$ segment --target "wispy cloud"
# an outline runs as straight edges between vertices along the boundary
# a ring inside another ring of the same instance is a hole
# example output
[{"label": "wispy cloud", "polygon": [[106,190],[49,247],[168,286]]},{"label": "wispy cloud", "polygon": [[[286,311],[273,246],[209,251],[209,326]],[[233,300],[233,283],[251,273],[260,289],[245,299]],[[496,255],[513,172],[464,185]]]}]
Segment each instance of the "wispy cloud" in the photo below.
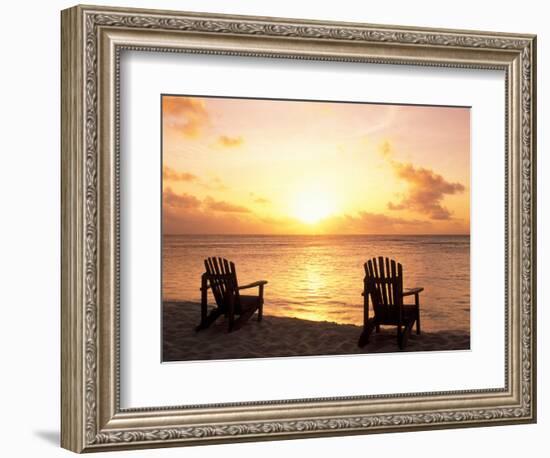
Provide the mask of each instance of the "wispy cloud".
[{"label": "wispy cloud", "polygon": [[356,215],[351,215],[335,216],[324,222],[324,226],[332,233],[351,234],[378,234],[401,233],[409,233],[416,232],[421,229],[427,232],[431,225],[429,221],[425,221],[416,219],[407,219],[374,212],[361,211]]},{"label": "wispy cloud", "polygon": [[163,190],[163,204],[170,207],[188,209],[195,209],[201,207],[201,201],[194,196],[186,193],[179,194],[172,191],[172,189],[168,187]]},{"label": "wispy cloud", "polygon": [[244,143],[244,139],[240,136],[234,137],[224,135],[220,135],[222,136],[219,136],[217,141],[218,145],[228,148],[234,148],[240,146]]},{"label": "wispy cloud", "polygon": [[184,172],[177,171],[167,166],[163,166],[163,179],[169,181],[177,181],[190,182],[197,181],[198,177],[192,173]]},{"label": "wispy cloud", "polygon": [[252,199],[254,203],[261,205],[266,205],[271,204],[271,200],[268,199],[264,197],[258,195],[253,192],[250,192],[249,194]]},{"label": "wispy cloud", "polygon": [[228,188],[225,184],[219,177],[216,177],[206,182],[203,181],[201,184],[207,189],[212,190],[220,191],[224,191],[228,189]]},{"label": "wispy cloud", "polygon": [[216,200],[210,196],[201,200],[195,196],[185,193],[179,194],[166,187],[163,193],[163,230],[165,234],[199,233],[236,234],[245,232],[252,233],[266,233],[270,232],[268,227],[257,218],[248,208],[225,201]]},{"label": "wispy cloud", "polygon": [[254,199],[254,203],[262,205],[267,205],[271,203],[271,202],[269,199],[261,197],[258,197]]},{"label": "wispy cloud", "polygon": [[209,196],[203,200],[205,208],[216,211],[232,213],[248,213],[251,211],[246,207],[230,203],[225,201],[220,201],[216,200]]},{"label": "wispy cloud", "polygon": [[442,203],[446,195],[452,195],[463,192],[466,188],[460,183],[447,181],[444,177],[430,169],[422,167],[415,166],[411,163],[399,162],[393,158],[393,151],[389,142],[385,141],[380,147],[381,154],[386,159],[393,169],[397,177],[407,183],[408,189],[406,193],[398,203],[388,202],[388,208],[391,210],[412,210],[421,214],[425,215],[434,220],[447,220],[451,218],[452,214]]},{"label": "wispy cloud", "polygon": [[200,99],[186,97],[164,96],[162,100],[163,118],[164,126],[169,129],[173,129],[184,136],[190,138],[195,138],[199,136],[203,130],[210,122],[210,117],[205,104],[204,100]]},{"label": "wispy cloud", "polygon": [[190,172],[176,170],[168,166],[163,166],[163,182],[173,182],[194,183],[206,189],[213,191],[224,191],[228,189],[222,180],[218,177],[204,179]]},{"label": "wispy cloud", "polygon": [[[174,192],[169,188],[165,188],[163,196],[164,233],[214,233],[218,234],[257,233],[273,234],[278,233],[310,233],[311,227],[296,218],[282,215],[276,216],[257,214],[251,209],[231,202],[213,199],[210,195],[202,200],[191,194]],[[408,218],[367,211],[362,211],[352,215],[336,215],[321,221],[315,230],[321,233],[344,234],[385,234],[440,233],[442,223],[446,233],[468,233],[468,225],[459,220],[452,220],[436,223],[429,219]]]},{"label": "wispy cloud", "polygon": [[163,202],[164,206],[176,208],[211,210],[219,212],[234,213],[250,213],[250,209],[244,206],[235,204],[221,200],[217,200],[209,196],[208,196],[202,200],[193,195],[185,193],[175,193],[170,187],[166,187],[163,191]]}]

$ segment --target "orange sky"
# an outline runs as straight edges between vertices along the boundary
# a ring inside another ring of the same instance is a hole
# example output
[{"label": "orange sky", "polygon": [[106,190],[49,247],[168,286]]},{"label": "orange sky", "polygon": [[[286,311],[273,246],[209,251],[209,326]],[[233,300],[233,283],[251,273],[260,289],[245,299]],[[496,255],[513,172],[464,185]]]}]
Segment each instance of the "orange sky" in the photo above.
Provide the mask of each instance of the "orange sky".
[{"label": "orange sky", "polygon": [[163,214],[164,234],[469,234],[470,126],[470,109],[464,108],[429,107],[344,103],[283,101],[173,96],[163,96]]}]

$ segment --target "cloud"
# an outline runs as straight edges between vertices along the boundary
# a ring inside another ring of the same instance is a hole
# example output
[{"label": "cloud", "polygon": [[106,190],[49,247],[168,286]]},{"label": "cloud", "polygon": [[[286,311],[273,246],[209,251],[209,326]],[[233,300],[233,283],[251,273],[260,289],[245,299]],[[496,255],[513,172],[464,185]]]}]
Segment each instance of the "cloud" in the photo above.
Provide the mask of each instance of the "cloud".
[{"label": "cloud", "polygon": [[204,188],[213,191],[226,191],[228,188],[218,176],[211,179],[203,179],[189,172],[181,172],[167,166],[163,166],[163,179],[165,182],[169,181],[174,182],[195,183]]},{"label": "cloud", "polygon": [[388,140],[384,140],[380,146],[379,150],[383,157],[388,158],[389,158],[392,153],[391,145],[389,141]]},{"label": "cloud", "polygon": [[326,220],[323,225],[329,232],[343,234],[367,234],[418,233],[419,230],[426,232],[430,232],[431,222],[415,219],[408,219],[390,216],[384,214],[364,211],[360,211],[356,216],[349,215],[336,216]]},{"label": "cloud", "polygon": [[204,182],[200,184],[207,189],[211,190],[224,191],[228,189],[228,188],[220,178],[216,177],[207,182]]},{"label": "cloud", "polygon": [[440,175],[435,173],[431,170],[423,168],[417,168],[410,164],[395,163],[393,166],[397,176],[407,182],[409,186],[408,192],[399,203],[395,204],[391,202],[388,203],[388,208],[392,210],[411,209],[426,215],[435,220],[446,220],[451,218],[451,212],[440,203],[446,195],[453,195],[464,191],[464,186],[459,183],[452,183],[447,181]]},{"label": "cloud", "polygon": [[[165,234],[289,234],[311,233],[312,227],[290,216],[273,216],[257,214],[245,207],[228,202],[216,200],[209,196],[202,200],[190,194],[173,192],[171,188],[165,188],[163,196],[163,230]],[[393,234],[468,233],[469,225],[458,219],[435,223],[427,219],[411,219],[367,211],[361,211],[354,215],[343,215],[333,216],[321,221],[315,228],[315,232],[333,234]]]},{"label": "cloud", "polygon": [[266,205],[271,203],[271,201],[269,199],[261,197],[258,197],[254,199],[254,203],[255,203],[262,205]]},{"label": "cloud", "polygon": [[190,138],[194,138],[198,137],[210,122],[209,114],[206,108],[204,100],[195,98],[171,96],[164,96],[162,100],[163,120],[163,125],[169,129],[173,129],[184,136]]},{"label": "cloud", "polygon": [[222,135],[218,137],[218,144],[221,146],[229,148],[237,147],[243,144],[244,143],[244,139],[240,136],[236,137],[232,137],[224,135]]},{"label": "cloud", "polygon": [[213,199],[213,198],[209,196],[204,199],[203,203],[207,209],[221,212],[234,213],[249,213],[250,211],[249,209],[243,206],[232,204],[228,202],[224,201],[218,201]]},{"label": "cloud", "polygon": [[381,155],[386,159],[393,169],[398,178],[399,178],[408,184],[408,190],[398,203],[388,202],[388,208],[391,210],[412,210],[429,217],[434,220],[446,220],[451,219],[452,213],[441,204],[446,195],[452,195],[463,192],[466,188],[461,183],[448,181],[442,176],[429,169],[421,167],[416,167],[410,163],[404,163],[394,160],[390,142],[385,141],[380,148]]},{"label": "cloud", "polygon": [[261,205],[266,205],[271,204],[271,200],[268,199],[261,196],[256,195],[254,192],[250,192],[249,194],[251,198],[252,198],[254,203]]},{"label": "cloud", "polygon": [[[163,234],[238,234],[243,233],[243,228],[247,228],[251,225],[242,219],[240,214],[208,211],[204,211],[200,209],[187,209],[181,210],[170,207],[164,207],[163,212]],[[259,233],[260,229],[252,228],[249,233]]]},{"label": "cloud", "polygon": [[208,196],[203,201],[192,195],[175,193],[167,187],[164,191],[163,208],[163,234],[213,234],[272,233],[272,227],[258,219],[248,208],[222,201],[218,201]]},{"label": "cloud", "polygon": [[174,193],[170,187],[163,189],[163,204],[168,207],[184,209],[195,209],[201,207],[201,201],[194,196],[186,193],[180,194]]},{"label": "cloud", "polygon": [[163,166],[163,179],[168,181],[179,181],[188,182],[197,181],[198,177],[193,174],[185,172],[179,172],[167,166]]},{"label": "cloud", "polygon": [[169,186],[163,190],[163,205],[167,207],[187,209],[194,209],[211,210],[219,212],[234,213],[250,213],[250,210],[246,207],[239,205],[233,204],[229,202],[216,200],[209,196],[202,200],[202,201],[194,196],[186,193],[176,194]]},{"label": "cloud", "polygon": [[375,213],[363,211],[360,211],[357,218],[353,218],[359,225],[367,227],[369,226],[380,227],[413,226],[426,223],[417,219],[411,220],[398,217],[394,217],[379,213]]}]

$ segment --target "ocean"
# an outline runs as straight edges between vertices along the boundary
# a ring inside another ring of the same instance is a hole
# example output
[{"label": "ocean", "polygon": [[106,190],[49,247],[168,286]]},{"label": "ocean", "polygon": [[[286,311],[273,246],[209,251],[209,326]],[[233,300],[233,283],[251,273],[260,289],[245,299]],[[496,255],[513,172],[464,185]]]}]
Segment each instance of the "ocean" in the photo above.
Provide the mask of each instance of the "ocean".
[{"label": "ocean", "polygon": [[164,235],[163,240],[163,300],[200,302],[200,280],[204,267],[203,260],[210,256],[224,257],[236,263],[238,282],[243,284],[262,279],[269,282],[265,289],[264,315],[282,316],[310,320],[362,325],[363,311],[362,291],[364,272],[363,265],[369,258],[380,256],[390,257],[403,264],[404,287],[425,287],[420,297],[422,329],[426,331],[452,330],[470,332],[470,236],[428,235],[424,236],[368,235],[290,235],[286,236],[256,235]]}]

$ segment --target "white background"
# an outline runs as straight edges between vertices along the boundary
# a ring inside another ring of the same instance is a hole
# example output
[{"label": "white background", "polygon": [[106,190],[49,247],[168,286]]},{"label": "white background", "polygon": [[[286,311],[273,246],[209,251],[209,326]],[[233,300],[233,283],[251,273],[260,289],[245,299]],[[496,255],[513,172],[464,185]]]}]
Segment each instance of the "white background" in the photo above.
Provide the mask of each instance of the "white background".
[{"label": "white background", "polygon": [[[394,393],[448,391],[504,387],[504,122],[504,72],[457,69],[264,59],[134,52],[121,59],[121,184],[121,407],[140,407],[365,395]],[[471,270],[471,351],[408,353],[322,357],[281,358],[228,361],[183,362],[175,364],[159,364],[161,329],[159,308],[161,241],[160,217],[155,221],[152,215],[160,215],[160,152],[159,93],[195,94],[365,101],[379,101],[471,106],[472,129],[471,134]],[[224,390],[218,390],[220,372],[224,377]],[[406,374],[407,378],[395,377],[397,367]],[[487,258],[492,262],[490,271],[486,269]],[[255,381],[244,385],[242,379]]]},{"label": "white background", "polygon": [[[50,1],[3,4],[2,41],[2,67],[0,91],[2,166],[0,170],[0,193],[3,209],[0,242],[0,303],[3,311],[0,331],[2,364],[0,415],[3,433],[2,454],[8,456],[68,456],[69,452],[58,449],[59,421],[59,64],[59,10],[72,4],[68,2]],[[549,326],[543,279],[547,270],[544,256],[548,256],[543,233],[547,229],[548,218],[542,208],[549,188],[542,183],[542,177],[550,172],[544,152],[548,142],[542,127],[548,124],[550,97],[543,82],[550,79],[545,43],[550,39],[544,2],[466,1],[459,2],[391,1],[368,4],[351,0],[325,2],[271,1],[267,2],[247,1],[119,1],[119,5],[234,13],[441,27],[538,33],[539,124],[539,267],[539,339],[539,424],[531,425],[393,434],[264,443],[236,444],[185,449],[122,452],[118,455],[213,457],[222,454],[238,453],[244,456],[269,456],[315,454],[322,456],[354,456],[365,453],[382,456],[436,457],[443,454],[448,457],[489,455],[494,456],[544,456],[547,445],[545,434],[549,429],[547,396],[543,385],[547,372],[547,338],[540,330]]]}]

